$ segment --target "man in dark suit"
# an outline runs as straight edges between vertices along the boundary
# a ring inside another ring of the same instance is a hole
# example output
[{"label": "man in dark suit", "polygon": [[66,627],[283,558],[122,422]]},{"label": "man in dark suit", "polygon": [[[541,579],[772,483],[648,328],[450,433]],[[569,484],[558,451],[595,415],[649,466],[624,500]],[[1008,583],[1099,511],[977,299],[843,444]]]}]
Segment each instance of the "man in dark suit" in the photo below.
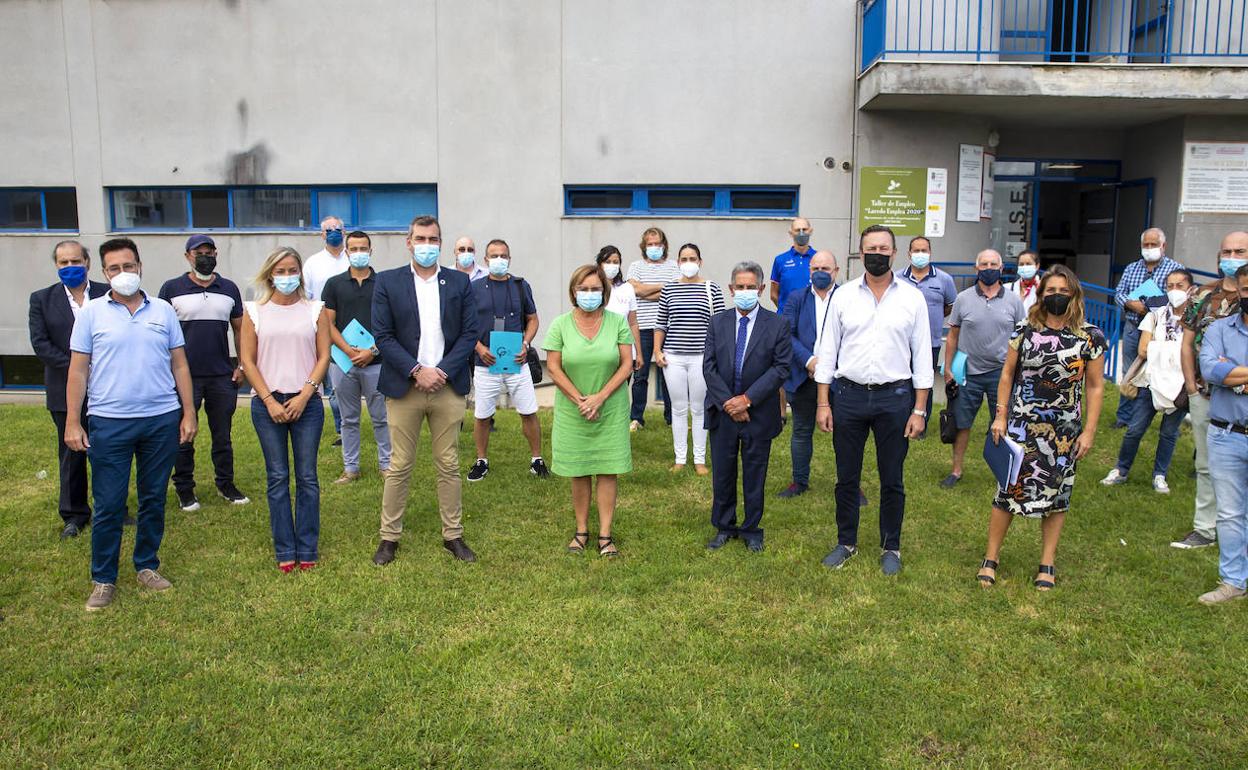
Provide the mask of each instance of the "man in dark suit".
[{"label": "man in dark suit", "polygon": [[[756,262],[744,261],[732,268],[730,287],[736,309],[722,312],[713,317],[708,330],[703,365],[707,389],[705,426],[709,430],[713,470],[713,495],[711,522],[718,532],[706,547],[717,550],[734,537],[741,537],[751,552],[763,550],[763,531],[760,526],[764,505],[764,489],[771,443],[783,428],[778,394],[789,373],[793,349],[788,321],[758,305],[758,299],[765,286],[763,270]],[[741,525],[737,525],[737,465],[740,456],[745,515]]]},{"label": "man in dark suit", "polygon": [[[88,249],[75,240],[61,241],[54,247],[53,258],[60,280],[51,286],[34,292],[30,295],[29,326],[30,339],[34,351],[44,364],[45,370],[46,405],[57,428],[59,461],[59,510],[64,523],[61,538],[75,537],[90,523],[91,511],[88,500],[87,453],[71,451],[64,442],[67,409],[66,388],[70,359],[69,342],[75,319],[87,301],[107,293],[108,285],[91,281],[87,278],[90,260]],[[82,421],[86,422],[84,402]]]},{"label": "man in dark suit", "polygon": [[385,395],[392,442],[391,465],[384,478],[380,534],[382,539],[372,561],[379,566],[393,562],[402,530],[402,516],[408,500],[409,483],[422,422],[427,420],[431,436],[431,450],[437,475],[437,493],[444,546],[456,559],[471,562],[477,559],[463,538],[458,442],[470,381],[471,357],[479,334],[475,298],[466,273],[438,266],[442,233],[435,217],[421,216],[411,222],[407,244],[413,256],[411,264],[376,274],[372,303],[373,334],[383,361],[377,388]]}]

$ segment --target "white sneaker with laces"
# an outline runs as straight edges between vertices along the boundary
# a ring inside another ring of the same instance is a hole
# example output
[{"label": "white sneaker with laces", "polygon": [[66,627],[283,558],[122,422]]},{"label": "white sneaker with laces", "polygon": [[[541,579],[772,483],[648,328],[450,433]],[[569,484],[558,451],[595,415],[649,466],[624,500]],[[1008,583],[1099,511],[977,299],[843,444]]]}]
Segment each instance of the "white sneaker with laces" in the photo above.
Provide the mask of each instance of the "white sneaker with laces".
[{"label": "white sneaker with laces", "polygon": [[1127,479],[1126,475],[1121,474],[1117,468],[1114,468],[1108,473],[1106,477],[1101,480],[1100,484],[1107,486],[1119,485],[1125,483]]},{"label": "white sneaker with laces", "polygon": [[1155,492],[1159,494],[1169,494],[1170,490],[1165,476],[1161,475],[1155,475],[1153,478],[1152,485]]}]

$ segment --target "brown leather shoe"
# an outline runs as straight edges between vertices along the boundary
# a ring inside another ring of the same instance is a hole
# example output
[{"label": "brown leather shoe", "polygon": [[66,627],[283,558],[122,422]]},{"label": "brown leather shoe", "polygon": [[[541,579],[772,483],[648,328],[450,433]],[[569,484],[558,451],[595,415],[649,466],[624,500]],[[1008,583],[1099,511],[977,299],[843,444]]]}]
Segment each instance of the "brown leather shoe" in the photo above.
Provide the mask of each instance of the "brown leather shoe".
[{"label": "brown leather shoe", "polygon": [[342,475],[333,482],[333,483],[338,485],[349,484],[359,480],[360,476],[360,472],[349,472],[345,471]]},{"label": "brown leather shoe", "polygon": [[388,564],[394,560],[399,542],[393,541],[382,540],[379,545],[372,560],[375,565],[379,566],[383,566]]},{"label": "brown leather shoe", "polygon": [[466,562],[474,562],[478,559],[475,554],[467,545],[462,537],[451,540],[444,541],[444,547],[457,559]]}]

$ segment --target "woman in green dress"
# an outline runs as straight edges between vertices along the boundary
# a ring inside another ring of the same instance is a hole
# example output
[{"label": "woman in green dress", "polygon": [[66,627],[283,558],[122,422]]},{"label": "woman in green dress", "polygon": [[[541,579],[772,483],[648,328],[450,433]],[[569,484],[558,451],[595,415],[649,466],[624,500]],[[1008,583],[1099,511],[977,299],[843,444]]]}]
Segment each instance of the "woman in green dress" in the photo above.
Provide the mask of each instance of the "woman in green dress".
[{"label": "woman in green dress", "polygon": [[629,425],[629,396],[622,387],[632,373],[632,336],[626,317],[605,310],[612,287],[599,265],[585,265],[573,271],[568,291],[575,309],[556,318],[549,328],[543,346],[548,353],[547,364],[551,379],[557,387],[552,434],[552,473],[571,478],[576,530],[567,550],[576,553],[584,552],[589,538],[588,519],[594,480],[596,476],[599,523],[598,549],[601,556],[618,556],[611,532],[617,494],[617,475],[632,471]]}]

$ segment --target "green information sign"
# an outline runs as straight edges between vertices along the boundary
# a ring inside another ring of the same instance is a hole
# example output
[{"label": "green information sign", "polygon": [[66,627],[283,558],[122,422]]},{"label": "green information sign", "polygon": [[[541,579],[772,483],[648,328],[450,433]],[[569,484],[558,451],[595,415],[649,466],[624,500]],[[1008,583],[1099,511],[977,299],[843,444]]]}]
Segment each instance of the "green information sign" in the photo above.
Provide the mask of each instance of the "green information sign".
[{"label": "green information sign", "polygon": [[898,235],[913,236],[925,234],[927,199],[927,168],[885,167],[861,167],[860,174],[859,222],[862,228],[872,225],[881,224],[889,227]]}]

